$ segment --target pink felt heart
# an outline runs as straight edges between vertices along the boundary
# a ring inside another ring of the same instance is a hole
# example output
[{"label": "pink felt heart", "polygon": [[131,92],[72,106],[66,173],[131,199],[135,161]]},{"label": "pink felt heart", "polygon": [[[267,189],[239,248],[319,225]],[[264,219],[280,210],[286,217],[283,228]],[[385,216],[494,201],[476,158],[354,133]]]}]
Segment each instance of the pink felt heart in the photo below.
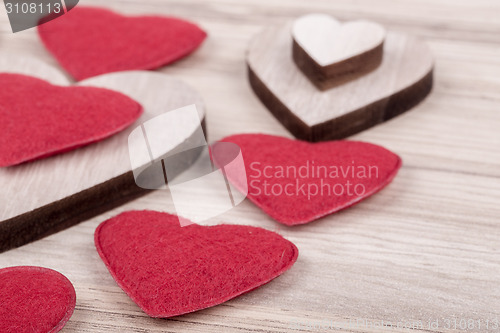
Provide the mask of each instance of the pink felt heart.
[{"label": "pink felt heart", "polygon": [[0,333],[38,333],[57,332],[62,329],[73,313],[75,306],[76,298],[75,291],[70,281],[63,275],[53,270],[40,267],[21,266],[0,269]]},{"label": "pink felt heart", "polygon": [[46,81],[25,75],[1,73],[0,78],[0,148],[0,166],[9,166],[71,150],[106,138],[122,130],[132,124],[142,113],[142,106],[123,94],[106,89],[90,87],[65,87],[52,85]]},{"label": "pink felt heart", "polygon": [[201,226],[193,224],[181,228],[178,216],[152,211],[129,211],[121,214],[102,223],[95,231],[95,243],[99,254],[110,272],[118,284],[146,314],[152,317],[171,317],[217,305],[269,282],[290,268],[297,259],[298,251],[295,245],[274,232],[255,227],[234,225]]},{"label": "pink felt heart", "polygon": [[[247,174],[248,198],[277,221],[287,225],[304,224],[353,205],[377,192],[391,182],[401,165],[401,159],[393,153],[382,147],[368,143],[351,141],[334,141],[314,143],[261,134],[243,134],[227,137],[221,141],[236,143],[241,148]],[[231,182],[238,188],[244,188],[241,179],[233,179],[228,175]]]},{"label": "pink felt heart", "polygon": [[173,62],[193,52],[205,39],[206,33],[197,26],[187,21],[172,17],[150,16],[126,17],[105,9],[81,6],[77,6],[68,13],[45,24],[38,26],[39,35],[47,49],[53,54],[58,61],[76,80],[80,80],[101,74],[110,72],[130,70],[154,69]]}]

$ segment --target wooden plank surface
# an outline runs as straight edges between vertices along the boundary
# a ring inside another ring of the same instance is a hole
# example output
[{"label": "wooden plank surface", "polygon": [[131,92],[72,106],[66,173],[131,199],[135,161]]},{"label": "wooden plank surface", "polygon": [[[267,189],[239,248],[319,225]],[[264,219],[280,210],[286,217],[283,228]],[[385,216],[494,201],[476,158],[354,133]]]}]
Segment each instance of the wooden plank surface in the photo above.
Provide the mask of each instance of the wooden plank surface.
[{"label": "wooden plank surface", "polygon": [[[107,218],[127,209],[155,209],[174,212],[168,191],[158,191],[47,238],[0,255],[0,267],[19,265],[38,265],[59,270],[75,284],[78,306],[63,332],[246,332],[335,331],[335,326],[350,325],[345,331],[409,331],[404,326],[414,326],[420,331],[447,331],[463,319],[476,322],[468,331],[500,332],[491,321],[500,318],[500,60],[500,2],[492,0],[461,1],[455,0],[349,0],[227,1],[184,0],[180,1],[148,0],[109,1],[104,5],[126,13],[160,13],[183,16],[200,24],[209,34],[209,38],[195,54],[161,71],[183,79],[199,90],[205,100],[208,116],[208,134],[211,141],[234,133],[259,132],[290,136],[253,95],[246,78],[245,51],[252,36],[263,28],[309,12],[320,11],[334,15],[341,20],[370,19],[383,24],[388,30],[414,34],[426,40],[436,58],[435,83],[432,94],[412,111],[353,137],[385,146],[403,157],[403,168],[392,184],[382,192],[355,207],[308,225],[290,228],[279,225],[247,201],[212,221],[255,225],[279,232],[299,246],[299,260],[290,271],[262,288],[219,306],[168,320],[149,319],[117,286],[98,257],[93,244],[93,233],[98,224]],[[31,29],[12,36],[3,7],[0,11],[0,45],[3,49],[22,51],[55,65]],[[103,5],[102,1],[81,0],[81,4]],[[43,189],[32,188],[31,195],[43,195]],[[439,325],[429,328],[428,320]]]}]

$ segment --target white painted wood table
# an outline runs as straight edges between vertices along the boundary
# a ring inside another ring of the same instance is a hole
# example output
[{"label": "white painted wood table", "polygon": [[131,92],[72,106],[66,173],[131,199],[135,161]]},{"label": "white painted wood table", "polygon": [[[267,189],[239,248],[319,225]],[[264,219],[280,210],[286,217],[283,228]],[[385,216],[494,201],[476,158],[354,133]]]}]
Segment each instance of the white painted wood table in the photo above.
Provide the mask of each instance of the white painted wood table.
[{"label": "white painted wood table", "polygon": [[[77,309],[63,332],[248,332],[332,331],[350,324],[344,331],[408,331],[403,328],[412,325],[420,331],[443,332],[467,322],[470,331],[500,332],[493,322],[500,317],[500,2],[493,0],[462,1],[458,0],[335,0],[264,0],[213,1],[199,0],[166,1],[162,0],[96,1],[82,0],[81,4],[105,5],[125,13],[159,13],[182,16],[199,23],[210,34],[202,48],[188,58],[161,70],[184,80],[199,90],[206,103],[210,141],[241,132],[258,132],[291,136],[269,113],[250,90],[246,75],[245,52],[249,39],[266,25],[282,22],[305,13],[318,11],[332,14],[341,20],[370,19],[381,23],[389,30],[415,34],[427,41],[436,59],[435,86],[430,96],[412,111],[353,137],[385,146],[403,157],[404,165],[394,182],[382,192],[354,207],[307,225],[291,228],[279,225],[248,201],[219,217],[215,221],[258,226],[277,231],[297,245],[300,251],[299,259],[291,270],[263,287],[219,306],[167,320],[148,318],[116,284],[94,250],[93,231],[103,220],[128,209],[154,209],[174,212],[168,191],[157,191],[71,228],[31,244],[0,254],[0,267],[19,265],[39,265],[60,271],[74,283],[77,294]],[[55,62],[41,46],[34,30],[18,33],[13,39],[3,7],[0,11],[0,47],[37,56],[51,64]],[[43,195],[43,189],[32,189],[31,195]]]}]

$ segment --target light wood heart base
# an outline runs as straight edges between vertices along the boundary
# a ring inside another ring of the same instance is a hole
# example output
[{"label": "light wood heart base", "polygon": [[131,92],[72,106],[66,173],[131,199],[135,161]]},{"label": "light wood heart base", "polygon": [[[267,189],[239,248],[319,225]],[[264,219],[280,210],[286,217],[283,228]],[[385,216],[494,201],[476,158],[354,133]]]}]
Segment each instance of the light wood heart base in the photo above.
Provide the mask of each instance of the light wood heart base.
[{"label": "light wood heart base", "polygon": [[[101,87],[119,91],[138,101],[144,108],[144,113],[132,126],[107,139],[70,152],[12,167],[0,168],[0,201],[2,205],[0,212],[0,252],[22,245],[66,228],[149,192],[137,186],[132,173],[128,145],[128,135],[135,128],[146,121],[164,113],[187,105],[196,104],[200,119],[200,124],[172,134],[164,145],[166,151],[173,151],[205,125],[205,114],[203,102],[196,91],[179,80],[164,74],[150,72],[134,71],[110,74],[92,78],[78,83],[82,85]],[[58,70],[34,59],[0,59],[0,71],[35,75],[54,84],[63,85],[70,84]]]},{"label": "light wood heart base", "polygon": [[251,42],[247,56],[247,61],[250,84],[256,94],[276,118],[297,138],[313,142],[326,140],[341,139],[359,132],[392,118],[412,108],[426,97],[431,90],[433,81],[433,59],[427,45],[414,37],[388,32],[384,44],[384,56],[379,66],[361,76],[345,77],[332,88],[325,90],[318,89],[295,64],[292,53],[291,22],[283,26],[269,28],[256,36]]}]

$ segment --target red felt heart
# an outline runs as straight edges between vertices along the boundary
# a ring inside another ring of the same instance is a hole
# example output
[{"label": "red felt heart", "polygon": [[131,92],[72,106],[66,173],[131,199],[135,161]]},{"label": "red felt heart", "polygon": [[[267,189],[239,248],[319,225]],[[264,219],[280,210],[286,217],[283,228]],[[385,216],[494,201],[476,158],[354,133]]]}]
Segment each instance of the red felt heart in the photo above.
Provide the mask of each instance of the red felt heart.
[{"label": "red felt heart", "polygon": [[95,236],[96,247],[103,261],[118,284],[146,314],[152,317],[169,317],[179,315],[217,305],[260,286],[275,278],[290,268],[297,259],[298,251],[295,245],[274,232],[255,227],[232,225],[202,226],[192,224],[181,228],[178,216],[152,211],[129,211],[121,214],[104,222],[96,229]]},{"label": "red felt heart", "polygon": [[126,17],[105,9],[98,8],[77,6],[68,13],[45,24],[38,26],[38,32],[46,48],[55,56],[58,61],[75,79],[79,80],[105,73],[126,70],[154,69],[173,62],[187,55],[196,49],[206,37],[206,33],[197,26],[187,21],[172,17],[151,16],[131,17]]},{"label": "red felt heart", "polygon": [[62,329],[73,313],[75,306],[76,298],[75,291],[70,281],[63,275],[53,270],[41,267],[19,266],[0,269],[0,333],[36,333],[57,332]]},{"label": "red felt heart", "polygon": [[142,113],[142,106],[123,94],[106,89],[90,87],[65,87],[53,85],[43,80],[23,75],[1,73],[0,78],[0,149],[0,166],[9,166],[71,150],[106,138],[122,130],[132,124]]},{"label": "red felt heart", "polygon": [[382,147],[368,143],[351,141],[333,141],[317,143],[311,143],[274,136],[259,134],[244,134],[231,136],[221,140],[235,143],[241,148],[247,175],[247,184],[241,184],[241,179],[229,179],[239,190],[248,185],[248,198],[277,221],[287,225],[304,224],[353,205],[377,192],[391,182],[401,165],[401,160],[398,156]]}]

